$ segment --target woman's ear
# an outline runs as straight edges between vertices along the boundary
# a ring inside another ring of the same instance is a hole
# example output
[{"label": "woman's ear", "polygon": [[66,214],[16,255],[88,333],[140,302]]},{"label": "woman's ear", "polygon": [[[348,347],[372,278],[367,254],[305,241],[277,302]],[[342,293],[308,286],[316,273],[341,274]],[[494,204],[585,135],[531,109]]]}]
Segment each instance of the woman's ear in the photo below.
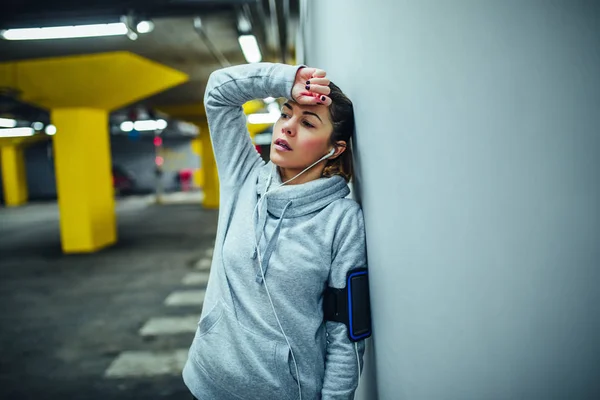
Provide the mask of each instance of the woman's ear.
[{"label": "woman's ear", "polygon": [[347,145],[345,141],[337,141],[335,145],[334,146],[336,151],[335,152],[329,159],[335,159],[341,155],[346,149],[346,145]]}]

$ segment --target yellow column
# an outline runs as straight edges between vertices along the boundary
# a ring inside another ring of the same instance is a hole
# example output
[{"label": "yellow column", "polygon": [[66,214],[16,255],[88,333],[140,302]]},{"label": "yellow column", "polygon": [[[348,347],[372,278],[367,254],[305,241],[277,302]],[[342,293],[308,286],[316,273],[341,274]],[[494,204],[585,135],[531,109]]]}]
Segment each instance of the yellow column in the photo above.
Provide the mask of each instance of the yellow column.
[{"label": "yellow column", "polygon": [[[210,138],[209,129],[204,112],[204,105],[201,103],[189,103],[179,105],[158,107],[160,110],[176,118],[183,119],[195,124],[200,129],[199,139],[194,139],[191,144],[193,151],[200,152],[201,158],[201,168],[202,178],[195,178],[195,182],[203,181],[204,200],[202,205],[206,208],[219,208],[219,186],[218,173],[214,156],[212,144]],[[257,112],[265,107],[263,100],[251,100],[243,105],[244,114],[249,114]],[[272,124],[249,125],[248,128],[251,138],[270,127]]]},{"label": "yellow column", "polygon": [[94,251],[116,242],[116,234],[107,113],[189,80],[186,74],[129,52],[104,53],[0,63],[0,87],[9,87],[19,92],[21,100],[51,110],[52,121],[57,127],[57,133],[54,139],[56,177],[59,202],[62,249],[67,253]]},{"label": "yellow column", "polygon": [[51,111],[52,122],[58,129],[54,137],[55,167],[57,183],[58,201],[60,214],[61,240],[63,251],[67,253],[92,252],[116,242],[116,226],[114,194],[113,195],[111,158],[108,127],[108,114],[106,110],[90,108],[56,108]]},{"label": "yellow column", "polygon": [[203,174],[204,174],[204,183],[203,190],[204,194],[203,207],[211,209],[215,209],[219,207],[219,184],[218,173],[209,132],[207,120],[203,119],[196,124],[199,128],[202,151],[201,158]]},{"label": "yellow column", "polygon": [[2,177],[5,205],[10,207],[22,205],[27,202],[28,195],[27,186],[24,152],[22,147],[15,145],[1,146]]},{"label": "yellow column", "polygon": [[[196,186],[202,188],[204,185],[204,172],[202,168],[202,164],[201,164],[199,168],[193,172],[193,181]],[[195,137],[197,138],[192,139],[190,143],[191,147],[193,153],[200,157],[202,163],[202,144],[200,137]]]}]

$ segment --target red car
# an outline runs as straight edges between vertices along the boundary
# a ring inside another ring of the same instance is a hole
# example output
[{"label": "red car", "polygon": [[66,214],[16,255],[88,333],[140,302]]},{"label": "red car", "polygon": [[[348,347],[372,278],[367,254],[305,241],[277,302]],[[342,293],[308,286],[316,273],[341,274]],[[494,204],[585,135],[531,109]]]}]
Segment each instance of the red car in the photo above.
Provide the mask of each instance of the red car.
[{"label": "red car", "polygon": [[116,195],[123,194],[128,194],[132,192],[135,186],[135,181],[133,177],[130,173],[126,171],[122,168],[117,166],[112,166],[112,177],[114,190]]}]

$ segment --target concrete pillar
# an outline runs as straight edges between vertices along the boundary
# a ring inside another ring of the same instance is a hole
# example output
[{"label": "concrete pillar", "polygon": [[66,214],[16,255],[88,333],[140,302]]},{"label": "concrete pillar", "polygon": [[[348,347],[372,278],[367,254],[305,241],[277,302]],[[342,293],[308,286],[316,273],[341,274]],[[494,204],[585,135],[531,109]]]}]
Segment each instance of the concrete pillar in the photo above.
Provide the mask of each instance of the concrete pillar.
[{"label": "concrete pillar", "polygon": [[2,169],[2,177],[4,197],[6,206],[11,207],[18,206],[26,203],[28,198],[24,151],[23,147],[16,145],[0,146]]},{"label": "concrete pillar", "polygon": [[[79,56],[62,57],[0,64],[0,70],[14,71],[12,74],[0,74],[0,86],[14,87],[22,93],[22,100],[34,103],[51,110],[52,121],[57,128],[55,143],[55,164],[60,213],[61,240],[64,253],[92,252],[116,242],[116,228],[112,182],[108,124],[108,112],[184,82],[189,78],[185,74],[128,52],[116,52]],[[17,75],[19,79],[11,79]]]},{"label": "concrete pillar", "polygon": [[[202,158],[203,146],[200,137],[198,137],[193,139],[190,143],[191,148],[193,153],[200,157],[202,162],[203,156]],[[204,174],[203,169],[201,163],[201,167],[194,171],[193,176],[193,181],[194,185],[200,188],[204,186]]]},{"label": "concrete pillar", "polygon": [[[194,151],[201,156],[202,165],[200,173],[202,177],[195,177],[195,182],[202,182],[204,194],[203,207],[213,209],[219,207],[219,188],[218,173],[213,151],[208,124],[204,112],[204,105],[201,103],[191,103],[179,105],[159,107],[162,111],[176,118],[183,119],[195,124],[199,129],[200,133],[198,139],[192,141],[192,146]],[[257,112],[265,108],[263,100],[257,99],[246,102],[243,106],[243,110],[246,115]],[[262,132],[273,124],[247,124],[248,134],[253,138],[258,133]]]},{"label": "concrete pillar", "polygon": [[110,144],[107,132],[108,116],[107,110],[87,108],[59,108],[52,110],[51,117],[58,130],[54,140],[55,166],[60,217],[61,239],[64,252],[71,253],[94,251],[116,242],[116,221],[114,209],[115,205],[112,181]]},{"label": "concrete pillar", "polygon": [[203,207],[210,209],[215,209],[219,207],[219,184],[218,173],[208,126],[206,119],[201,119],[196,123],[200,131],[200,140],[202,144],[202,167],[204,184],[203,187],[204,194]]}]

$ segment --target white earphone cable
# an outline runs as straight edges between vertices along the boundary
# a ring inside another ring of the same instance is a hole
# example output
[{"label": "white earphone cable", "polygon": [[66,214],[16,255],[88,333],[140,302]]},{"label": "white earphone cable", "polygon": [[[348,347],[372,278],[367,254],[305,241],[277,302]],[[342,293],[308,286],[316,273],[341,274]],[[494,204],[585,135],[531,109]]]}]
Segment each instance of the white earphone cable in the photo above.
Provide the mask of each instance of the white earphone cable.
[{"label": "white earphone cable", "polygon": [[[285,339],[291,354],[294,364],[298,380],[299,400],[302,400],[301,380],[298,365],[290,342],[284,330],[276,312],[266,281],[262,264],[262,255],[261,257],[259,246],[257,242],[256,235],[253,235],[259,266],[261,271],[262,281],[264,283],[265,289],[273,312],[279,327]],[[253,212],[253,216],[261,202],[265,200],[266,196],[279,188],[295,179],[323,160],[331,156],[335,152],[333,148],[329,153],[314,163],[292,178],[282,183],[272,190],[267,190],[272,178],[273,170],[275,169],[272,169],[268,178],[264,195],[258,201]],[[260,220],[260,208],[258,211]]]},{"label": "white earphone cable", "polygon": [[298,381],[299,399],[302,400],[302,394],[300,380],[300,375],[298,367],[296,360],[290,341],[285,333],[277,314],[269,291],[265,277],[264,272],[262,265],[260,252],[258,249],[258,255],[259,265],[261,270],[261,274],[265,288],[269,301],[277,322],[282,333],[286,341],[292,357],[296,371],[296,376],[298,377]]},{"label": "white earphone cable", "polygon": [[358,381],[357,390],[360,385],[361,377],[361,371],[360,360],[359,355],[357,342],[355,342],[355,348],[357,360],[358,370]]}]

